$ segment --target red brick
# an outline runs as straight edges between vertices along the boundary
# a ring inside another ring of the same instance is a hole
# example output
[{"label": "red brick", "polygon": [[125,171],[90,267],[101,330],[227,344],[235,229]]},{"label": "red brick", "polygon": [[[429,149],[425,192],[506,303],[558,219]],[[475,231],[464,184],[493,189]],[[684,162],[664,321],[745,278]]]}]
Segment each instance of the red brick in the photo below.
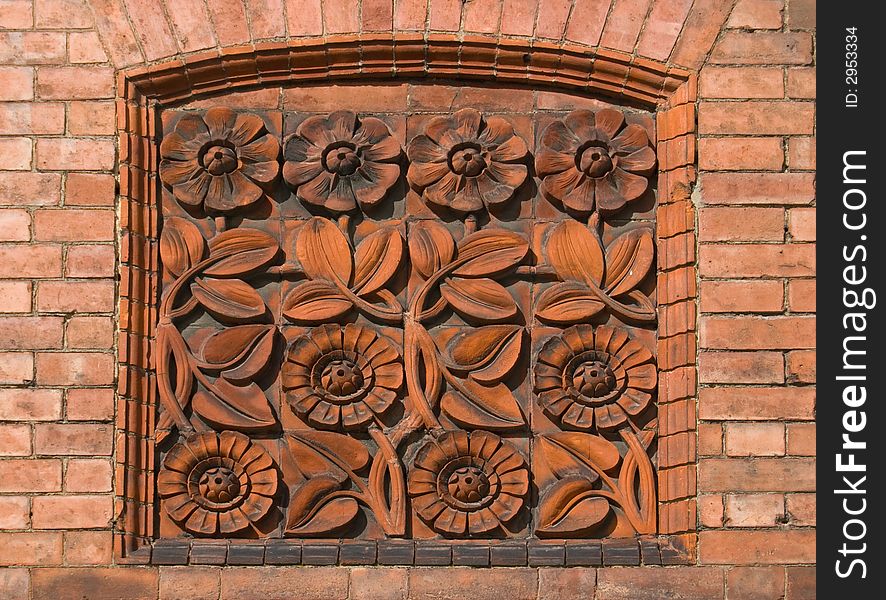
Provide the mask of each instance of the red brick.
[{"label": "red brick", "polygon": [[[246,3],[249,23],[253,38],[257,39],[281,37],[285,35],[285,24],[279,16],[283,14],[283,8],[284,0],[256,0]],[[347,33],[359,31],[357,25],[352,29],[347,29]]]},{"label": "red brick", "polygon": [[809,204],[815,197],[815,178],[813,173],[704,173],[700,175],[703,202],[707,204],[734,204],[738,205],[755,204]]},{"label": "red brick", "polygon": [[63,321],[61,317],[40,317],[18,316],[16,317],[0,317],[0,349],[5,350],[40,349],[61,348]]},{"label": "red brick", "polygon": [[[321,9],[321,0],[285,0],[288,30],[289,35],[293,36],[302,35],[315,35],[322,34],[323,30],[322,14]],[[244,41],[248,39],[248,34]]]},{"label": "red brick", "polygon": [[359,16],[358,7],[354,3],[347,0],[323,0],[323,8],[324,22],[326,31],[330,33],[347,33],[359,31]]},{"label": "red brick", "polygon": [[633,52],[650,5],[651,0],[613,0],[600,44],[605,47],[629,53]]},{"label": "red brick", "polygon": [[815,169],[816,163],[816,149],[814,137],[791,137],[788,141],[788,165],[791,170],[810,170]]},{"label": "red brick", "polygon": [[11,102],[7,103],[0,103],[0,134],[5,135],[59,134],[64,132],[65,112],[64,104],[53,102],[26,103]]},{"label": "red brick", "polygon": [[698,454],[704,456],[721,455],[723,451],[723,434],[722,425],[718,423],[700,423],[698,426],[698,438],[697,442]]},{"label": "red brick", "polygon": [[790,530],[782,531],[704,531],[699,533],[699,549],[701,562],[709,564],[776,564],[809,563],[815,562],[815,532],[806,530]]},{"label": "red brick", "polygon": [[814,418],[815,400],[815,389],[808,387],[795,388],[773,387],[737,387],[715,388],[710,387],[699,390],[699,418],[707,420],[752,420],[785,419],[810,420]]},{"label": "red brick", "polygon": [[42,282],[38,285],[37,296],[37,309],[46,312],[112,312],[114,308],[114,281],[60,281]]},{"label": "red brick", "polygon": [[28,246],[18,245],[0,245],[0,278],[30,278],[57,277],[61,276],[61,246],[56,244],[33,244]]},{"label": "red brick", "polygon": [[361,9],[361,31],[391,31],[393,20],[393,3],[385,0],[364,0]]},{"label": "red brick", "polygon": [[32,143],[29,138],[19,137],[11,138],[0,138],[0,169],[5,170],[27,170],[31,168],[32,154]]},{"label": "red brick", "polygon": [[732,600],[759,600],[763,598],[782,599],[784,594],[785,584],[785,575],[783,567],[737,567],[727,571],[727,599]]},{"label": "red brick", "polygon": [[797,208],[789,210],[789,231],[792,241],[815,241],[816,237],[816,208]]},{"label": "red brick", "polygon": [[[30,513],[29,505],[30,501],[29,497],[23,496],[0,496],[0,529],[24,529],[29,527]],[[1,591],[3,586],[0,586]]]},{"label": "red brick", "polygon": [[724,576],[722,569],[706,567],[676,567],[667,569],[651,567],[627,567],[625,568],[605,568],[598,571],[597,589],[598,597],[608,600],[659,600],[663,598],[671,598],[675,600],[711,600],[723,598]]},{"label": "red brick", "polygon": [[33,25],[33,11],[32,2],[25,0],[5,0],[0,5],[0,28],[7,29],[30,29]]},{"label": "red brick", "polygon": [[[462,4],[461,0],[439,0],[427,4],[429,13],[428,19],[431,30],[442,31],[457,31],[460,27]],[[419,0],[409,0],[406,2],[396,4],[413,5],[418,4],[425,5]],[[395,11],[395,27],[398,22],[397,11]],[[411,6],[409,10],[414,10],[415,6]]]},{"label": "red brick", "polygon": [[816,456],[816,427],[815,423],[793,423],[787,425],[787,453],[791,455],[812,456]]},{"label": "red brick", "polygon": [[789,98],[808,99],[814,99],[816,96],[816,71],[814,67],[802,68],[792,68],[787,70],[787,94]]},{"label": "red brick", "polygon": [[31,434],[31,426],[28,424],[6,423],[0,423],[0,440],[2,440],[2,445],[0,445],[0,456],[28,456],[32,453]]},{"label": "red brick", "polygon": [[535,36],[541,38],[561,39],[566,27],[572,3],[565,0],[539,0],[539,6],[535,32]]},{"label": "red brick", "polygon": [[769,276],[776,277],[813,276],[815,272],[815,246],[810,244],[746,244],[738,245],[706,244],[699,247],[700,261],[699,272],[702,277],[754,277]]},{"label": "red brick", "polygon": [[66,492],[82,493],[111,492],[113,475],[110,461],[105,459],[70,459],[67,463],[67,468],[64,475],[64,488]]},{"label": "red brick", "polygon": [[[191,0],[165,0],[167,11],[176,36],[182,49],[187,52],[210,48],[216,44],[212,30],[212,26],[204,3]],[[256,38],[263,37],[256,32]]]},{"label": "red brick", "polygon": [[699,297],[702,312],[709,313],[734,312],[772,313],[782,312],[784,303],[783,282],[774,280],[707,280],[701,282]]},{"label": "red brick", "polygon": [[107,385],[114,382],[114,361],[112,355],[103,353],[81,352],[67,352],[63,353],[42,353],[37,355],[37,381],[42,385]]},{"label": "red brick", "polygon": [[784,241],[785,217],[784,209],[778,208],[703,208],[698,213],[699,217],[698,234],[700,242],[717,241]]},{"label": "red brick", "polygon": [[801,65],[812,64],[812,42],[811,35],[807,33],[759,32],[725,32],[714,48],[709,61],[714,64],[774,64]]},{"label": "red brick", "polygon": [[[1,532],[0,537],[0,566],[21,565],[52,565],[61,563],[63,549],[61,532],[27,532],[13,533]],[[61,595],[41,596],[34,592],[33,598],[61,598]]]},{"label": "red brick", "polygon": [[525,568],[517,568],[500,571],[441,567],[434,569],[412,569],[409,573],[409,587],[410,595],[419,598],[431,597],[437,600],[461,600],[469,597],[476,600],[495,600],[505,597],[517,600],[526,600],[536,598],[537,585],[535,569]]},{"label": "red brick", "polygon": [[32,289],[32,283],[28,281],[0,281],[0,312],[5,313],[19,313],[31,311]]},{"label": "red brick", "polygon": [[69,320],[65,329],[66,333],[65,338],[67,348],[78,349],[108,349],[113,346],[114,336],[114,323],[112,317],[73,317]]},{"label": "red brick", "polygon": [[692,4],[691,0],[660,0],[653,3],[651,10],[642,31],[637,48],[637,54],[665,62],[672,51],[681,31]]},{"label": "red brick", "polygon": [[95,565],[110,564],[113,546],[112,531],[70,531],[64,533],[65,562],[69,565]]},{"label": "red brick", "polygon": [[110,421],[113,417],[114,411],[114,395],[112,389],[81,389],[73,388],[67,390],[65,406],[65,414],[68,420]]},{"label": "red brick", "polygon": [[407,598],[408,570],[404,568],[367,567],[356,567],[350,570],[350,600],[401,600]]},{"label": "red brick", "polygon": [[816,280],[812,279],[794,279],[788,281],[788,307],[793,312],[815,312],[816,308]]},{"label": "red brick", "polygon": [[595,597],[596,580],[597,574],[596,570],[591,568],[544,568],[538,570],[538,598],[556,598],[560,600],[582,600]]},{"label": "red brick", "polygon": [[51,568],[34,570],[32,576],[32,592],[35,598],[88,598],[92,600],[142,600],[156,597],[158,586],[158,572],[156,568],[128,566],[124,568],[91,568],[71,569]]},{"label": "red brick", "polygon": [[743,494],[739,495],[726,495],[726,519],[724,523],[727,527],[774,527],[785,520],[784,509],[784,496],[780,494]]},{"label": "red brick", "polygon": [[93,24],[92,14],[84,0],[35,0],[34,4],[35,10],[35,23],[38,29],[69,29],[90,28]]},{"label": "red brick", "polygon": [[[164,13],[162,2],[137,2],[127,3],[128,14],[137,36],[142,45],[149,61],[175,54],[178,49],[170,26]],[[244,15],[243,21],[245,26],[246,20]],[[221,25],[225,24],[216,20]],[[244,7],[240,6],[241,12]]]},{"label": "red brick", "polygon": [[786,364],[786,380],[790,383],[815,383],[816,379],[816,354],[814,350],[799,350],[787,353]]},{"label": "red brick", "polygon": [[702,102],[699,107],[699,134],[733,134],[756,135],[800,134],[813,134],[815,115],[814,104],[807,102],[783,102],[749,101],[740,103],[730,102]]},{"label": "red brick", "polygon": [[113,168],[115,159],[114,141],[103,139],[65,138],[56,139],[37,139],[37,166],[42,169],[55,170],[109,170]]},{"label": "red brick", "polygon": [[790,0],[788,11],[788,24],[791,29],[814,29],[816,24],[816,13],[815,0]]},{"label": "red brick", "polygon": [[500,15],[501,15],[502,5],[499,0],[475,0],[465,4],[463,29],[468,32],[489,33],[493,33],[497,32]]},{"label": "red brick", "polygon": [[797,494],[787,494],[786,501],[787,511],[791,524],[797,526],[816,526],[816,499],[815,494],[807,493],[799,493]]},{"label": "red brick", "polygon": [[69,62],[74,64],[95,63],[104,63],[108,62],[108,58],[101,44],[101,41],[97,33],[93,31],[68,32],[68,48]]},{"label": "red brick", "polygon": [[31,100],[34,96],[33,82],[34,76],[34,69],[31,67],[0,66],[0,101]]},{"label": "red brick", "polygon": [[11,459],[0,461],[0,492],[55,492],[61,490],[62,462],[57,459]]},{"label": "red brick", "polygon": [[118,0],[90,0],[96,18],[96,28],[106,42],[112,62],[118,67],[129,66],[143,60],[128,20],[128,16],[122,2]]},{"label": "red brick", "polygon": [[701,495],[698,500],[699,520],[699,524],[704,527],[718,528],[723,526],[724,512],[723,497],[719,495]]},{"label": "red brick", "polygon": [[0,352],[0,383],[19,385],[31,383],[33,379],[34,365],[33,354],[20,352],[14,353]]},{"label": "red brick", "polygon": [[782,29],[782,11],[784,7],[784,0],[739,0],[733,9],[726,27],[742,29]]},{"label": "red brick", "polygon": [[0,173],[0,204],[17,205],[38,205],[57,204],[60,198],[61,178],[60,174],[36,173]]},{"label": "red brick", "polygon": [[699,461],[698,476],[699,491],[708,492],[734,491],[739,492],[809,492],[815,490],[815,460],[810,458],[704,458]]},{"label": "red brick", "polygon": [[299,590],[299,597],[305,600],[344,600],[348,594],[348,570],[331,567],[322,567],[306,569],[302,567],[260,567],[258,568],[229,568],[221,571],[221,598],[236,597],[244,590],[261,590],[262,597],[275,598],[285,598],[291,595],[293,590]]},{"label": "red brick", "polygon": [[720,0],[695,0],[677,44],[670,58],[670,63],[698,70],[704,63],[710,49],[717,37],[732,8],[731,4],[725,3]]},{"label": "red brick", "polygon": [[69,103],[68,114],[68,133],[72,135],[112,135],[115,131],[115,107],[113,102],[95,101],[74,101]]},{"label": "red brick", "polygon": [[0,31],[0,64],[12,65],[59,64],[65,62],[65,53],[66,37],[64,33],[56,32],[39,32],[35,31],[13,32]]},{"label": "red brick", "polygon": [[699,354],[699,380],[703,383],[763,384],[768,383],[782,383],[784,379],[783,365],[784,361],[782,354],[777,352],[703,352]]},{"label": "red brick", "polygon": [[218,600],[220,591],[220,569],[216,567],[207,567],[190,566],[186,567],[160,567],[159,600]]},{"label": "red brick", "polygon": [[606,20],[611,1],[576,0],[572,13],[567,25],[565,36],[567,40],[590,46],[598,46]]},{"label": "red brick", "polygon": [[41,424],[35,425],[35,450],[38,455],[69,455],[73,456],[92,455],[99,455],[110,456],[113,446],[113,429],[110,425],[102,424]]},{"label": "red brick", "polygon": [[701,319],[699,342],[701,348],[738,350],[745,349],[778,349],[815,348],[815,316],[741,317],[708,316]]},{"label": "red brick", "polygon": [[726,454],[730,456],[781,456],[785,454],[785,426],[781,423],[758,423],[728,423],[725,427]]},{"label": "red brick", "polygon": [[66,178],[65,193],[65,206],[113,206],[116,200],[115,193],[116,183],[112,175],[85,173],[69,173]]},{"label": "red brick", "polygon": [[779,171],[784,165],[784,154],[781,139],[777,138],[761,138],[734,137],[730,138],[703,138],[698,141],[698,168],[708,171],[738,171],[754,169],[764,171]]},{"label": "red brick", "polygon": [[34,219],[35,239],[39,241],[113,241],[115,233],[115,212],[108,210],[78,210],[72,209],[52,210],[46,209],[36,211]]},{"label": "red brick", "polygon": [[340,105],[343,94],[352,99],[350,105],[354,106],[353,110],[369,112],[393,112],[405,110],[407,105],[407,87],[404,83],[395,85],[372,86],[368,85],[356,86],[328,86],[308,88],[297,88],[285,89],[283,98],[284,108],[310,112],[317,112],[333,110]]},{"label": "red brick", "polygon": [[81,66],[71,66],[69,67],[41,67],[37,69],[37,80],[36,89],[38,97],[44,99],[81,99],[114,98],[115,86],[113,69],[105,67]]},{"label": "red brick", "polygon": [[21,209],[0,209],[0,241],[29,241],[31,238],[30,225],[31,227],[31,215],[27,210]]},{"label": "red brick", "polygon": [[[508,35],[531,36],[535,25],[537,5],[537,1],[515,0],[502,0],[502,13],[505,17],[501,19],[501,24],[500,29],[502,34]],[[575,12],[582,3],[579,1],[573,9],[573,19]]]},{"label": "red brick", "polygon": [[37,496],[32,499],[32,527],[36,529],[73,529],[107,527],[113,515],[113,500],[109,495],[93,496],[81,495],[83,496],[70,495],[66,496]]},{"label": "red brick", "polygon": [[115,249],[113,245],[85,245],[70,246],[67,250],[65,265],[65,277],[89,278],[100,277],[113,277],[115,269]]},{"label": "red brick", "polygon": [[702,69],[699,79],[700,94],[702,98],[738,99],[751,98],[784,98],[784,76],[781,68],[769,67],[712,67]]}]

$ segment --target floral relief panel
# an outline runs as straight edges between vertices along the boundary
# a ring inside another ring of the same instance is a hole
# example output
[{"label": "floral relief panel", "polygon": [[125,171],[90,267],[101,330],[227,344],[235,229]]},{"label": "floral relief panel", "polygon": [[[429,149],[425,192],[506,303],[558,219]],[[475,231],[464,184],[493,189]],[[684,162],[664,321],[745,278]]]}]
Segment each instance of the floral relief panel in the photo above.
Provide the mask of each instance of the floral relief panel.
[{"label": "floral relief panel", "polygon": [[656,191],[653,119],[649,113],[597,103],[580,110],[484,111],[473,108],[363,113],[350,109],[344,93],[339,107],[329,111],[231,109],[223,106],[163,110],[159,173],[163,221],[160,242],[162,286],[154,353],[160,403],[156,426],[158,521],[160,538],[481,539],[593,539],[656,534],[656,330],[654,214]]}]

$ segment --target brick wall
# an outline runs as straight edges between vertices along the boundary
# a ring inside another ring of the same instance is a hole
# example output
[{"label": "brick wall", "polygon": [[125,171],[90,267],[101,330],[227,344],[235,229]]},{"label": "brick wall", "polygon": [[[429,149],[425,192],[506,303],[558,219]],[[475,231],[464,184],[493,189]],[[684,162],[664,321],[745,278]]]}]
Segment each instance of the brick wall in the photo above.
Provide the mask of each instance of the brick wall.
[{"label": "brick wall", "polygon": [[[459,597],[564,598],[814,598],[815,483],[814,234],[814,3],[810,0],[411,0],[248,0],[0,0],[0,598],[243,598],[236,590],[261,590],[262,597],[348,598]],[[116,199],[115,72],[173,58],[263,41],[387,31],[459,33],[600,47],[671,64],[698,73],[698,182],[691,197],[698,208],[699,337],[698,378],[698,565],[689,567],[467,569],[463,568],[227,567],[138,567],[114,565],[111,534],[115,515],[113,469],[114,447]]]}]

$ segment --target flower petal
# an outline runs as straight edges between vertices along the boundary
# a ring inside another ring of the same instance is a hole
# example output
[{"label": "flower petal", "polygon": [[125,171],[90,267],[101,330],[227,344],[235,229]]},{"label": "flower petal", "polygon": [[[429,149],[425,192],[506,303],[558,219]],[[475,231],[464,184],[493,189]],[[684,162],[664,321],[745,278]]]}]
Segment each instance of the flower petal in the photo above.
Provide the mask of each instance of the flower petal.
[{"label": "flower petal", "polygon": [[622,169],[635,173],[648,173],[652,171],[656,164],[656,157],[655,152],[651,148],[647,146],[625,156],[619,156],[617,160],[617,166]]},{"label": "flower petal", "polygon": [[341,407],[325,401],[320,401],[308,416],[308,421],[312,424],[321,428],[332,428],[338,425],[341,419]]},{"label": "flower petal", "polygon": [[651,364],[644,364],[627,370],[628,383],[631,387],[647,391],[651,391],[655,389],[657,384],[657,373],[655,365]]},{"label": "flower petal", "polygon": [[355,113],[347,110],[340,110],[330,114],[327,119],[327,125],[333,136],[336,141],[349,141],[353,138],[357,125],[357,118]]},{"label": "flower petal", "polygon": [[576,137],[580,145],[588,141],[606,141],[601,139],[601,132],[596,129],[596,117],[595,113],[589,110],[577,110],[568,114],[563,121],[564,126]]},{"label": "flower petal", "polygon": [[578,429],[589,430],[592,428],[594,419],[594,409],[590,407],[586,407],[574,402],[561,417],[563,423]]},{"label": "flower petal", "polygon": [[242,146],[248,144],[261,134],[265,127],[263,120],[257,115],[245,113],[241,113],[236,118],[235,122],[232,127],[228,140],[236,146]]},{"label": "flower petal", "polygon": [[603,429],[611,429],[627,421],[627,416],[623,409],[615,403],[594,408],[595,416],[598,428]]},{"label": "flower petal", "polygon": [[202,508],[198,507],[187,520],[184,526],[187,530],[198,533],[207,534],[207,535],[216,533],[218,526],[218,513],[212,512]]},{"label": "flower petal", "polygon": [[605,176],[595,180],[595,201],[601,214],[611,214],[623,208],[626,202],[624,197],[620,193],[617,187],[612,173],[609,173]]},{"label": "flower petal", "polygon": [[549,341],[545,343],[537,358],[538,361],[545,363],[559,370],[563,367],[572,355],[570,348],[560,337],[552,337]]},{"label": "flower petal", "polygon": [[542,392],[539,396],[539,401],[548,414],[556,418],[560,418],[563,414],[573,403],[572,398],[561,388]]},{"label": "flower petal", "polygon": [[582,180],[583,174],[579,171],[573,166],[559,173],[544,177],[542,184],[544,192],[555,199],[561,201],[572,192],[572,191]]},{"label": "flower petal", "polygon": [[439,162],[446,162],[447,158],[447,151],[436,142],[425,135],[417,135],[410,143],[407,149],[407,155],[410,161],[414,163]]},{"label": "flower petal", "polygon": [[616,167],[611,174],[617,187],[619,194],[623,197],[626,202],[631,202],[641,197],[647,191],[649,181],[646,177],[628,172]]},{"label": "flower petal", "polygon": [[518,135],[512,134],[510,137],[499,143],[491,153],[491,157],[493,161],[511,162],[518,161],[526,157],[528,153],[528,149],[524,140]]},{"label": "flower petal", "polygon": [[164,508],[171,518],[177,521],[182,521],[188,518],[198,506],[187,494],[170,497],[164,500],[163,503]]},{"label": "flower petal", "polygon": [[625,123],[624,114],[620,111],[612,109],[603,109],[595,112],[595,126],[597,130],[605,134],[610,141]]},{"label": "flower petal", "polygon": [[[454,199],[459,183],[459,176],[447,169],[445,174],[440,180],[425,188],[423,195],[426,201],[440,207],[449,207]],[[481,203],[475,210],[483,207]]]},{"label": "flower petal", "polygon": [[496,516],[486,508],[468,513],[468,529],[471,534],[480,534],[487,533],[494,530],[499,526],[499,522]]},{"label": "flower petal", "polygon": [[617,153],[627,155],[648,146],[649,140],[645,129],[641,126],[637,124],[631,124],[624,128],[619,135],[613,138],[610,143],[610,148]]},{"label": "flower petal", "polygon": [[204,120],[199,114],[193,113],[187,113],[175,123],[174,132],[186,141],[195,140],[201,146],[205,141],[209,141],[210,132]]},{"label": "flower petal", "polygon": [[225,177],[214,177],[205,202],[205,206],[221,211],[231,210],[251,204],[258,200],[264,194],[258,186],[239,171],[233,171]]},{"label": "flower petal", "polygon": [[302,162],[285,162],[283,168],[283,176],[287,183],[294,187],[297,187],[308,182],[321,175],[324,171],[323,167],[320,161],[306,161]]},{"label": "flower petal", "polygon": [[206,198],[213,177],[207,172],[201,170],[197,176],[182,183],[173,185],[173,194],[179,201],[187,205],[194,206],[198,206],[202,204]]},{"label": "flower petal", "polygon": [[222,533],[232,533],[240,530],[244,528],[248,525],[248,520],[240,507],[235,507],[234,509],[218,513],[219,529]]},{"label": "flower petal", "polygon": [[520,187],[526,179],[528,171],[526,165],[520,164],[510,164],[492,161],[488,166],[485,172],[496,181],[505,185],[513,189]]},{"label": "flower petal", "polygon": [[357,204],[355,195],[349,179],[341,177],[333,177],[334,185],[331,189],[324,205],[327,210],[338,212],[347,212],[356,208]]},{"label": "flower petal", "polygon": [[213,141],[228,140],[237,120],[237,113],[226,107],[215,107],[208,110],[205,114],[203,118],[209,130],[210,137]]},{"label": "flower petal", "polygon": [[535,161],[535,167],[537,175],[542,178],[571,169],[575,170],[575,154],[556,151],[543,147],[536,156]]},{"label": "flower petal", "polygon": [[237,148],[237,154],[241,161],[248,162],[258,163],[277,160],[279,155],[280,147],[276,139],[269,134],[266,134],[251,142]]},{"label": "flower petal", "polygon": [[463,139],[477,139],[482,122],[482,116],[479,111],[472,108],[465,108],[456,112],[452,117],[454,121],[456,131],[460,134]]},{"label": "flower petal", "polygon": [[456,534],[464,534],[467,528],[467,514],[447,506],[434,523],[434,529],[443,533]]},{"label": "flower petal", "polygon": [[455,193],[448,207],[454,211],[466,213],[475,211],[483,208],[483,200],[479,190],[479,186],[476,178],[472,177],[465,177],[463,180],[463,188]]},{"label": "flower petal", "polygon": [[410,163],[407,174],[407,176],[412,185],[418,188],[424,188],[438,181],[451,172],[448,163],[444,161],[442,162],[424,162],[426,163],[414,162]]},{"label": "flower petal", "polygon": [[648,405],[651,398],[650,394],[630,388],[629,388],[618,398],[617,402],[629,415],[636,416],[643,412]]},{"label": "flower petal", "polygon": [[424,494],[413,498],[412,503],[413,507],[419,514],[424,519],[428,521],[434,521],[447,506],[437,498],[435,486],[432,493]]},{"label": "flower petal", "polygon": [[[334,179],[334,175],[322,169],[317,176],[305,182],[298,187],[297,192],[297,198],[304,203],[317,207],[323,207],[326,202]],[[284,168],[284,173],[287,173],[286,169],[289,167],[289,162]]]},{"label": "flower petal", "polygon": [[580,183],[574,187],[572,191],[562,198],[563,205],[574,211],[581,213],[589,213],[593,211],[595,206],[596,190],[596,183],[594,179],[586,177],[582,177]]},{"label": "flower petal", "polygon": [[199,139],[186,139],[180,135],[177,131],[173,132],[165,136],[160,146],[160,154],[162,158],[177,161],[192,161],[196,162],[200,150],[203,144],[203,140]]},{"label": "flower petal", "polygon": [[505,203],[513,197],[514,191],[513,187],[498,183],[489,176],[488,172],[483,172],[477,179],[480,194],[487,206],[497,206]]},{"label": "flower petal", "polygon": [[489,507],[490,509],[503,524],[510,521],[519,511],[522,507],[524,502],[523,498],[504,493],[501,493]]},{"label": "flower petal", "polygon": [[356,198],[363,207],[371,207],[384,198],[400,176],[400,165],[364,161],[357,173],[351,179],[351,184]]},{"label": "flower petal", "polygon": [[313,145],[323,148],[336,141],[334,134],[330,130],[326,118],[321,115],[317,115],[308,118],[300,124],[297,130],[297,135],[304,138]]},{"label": "flower petal", "polygon": [[183,160],[165,160],[161,160],[159,168],[161,181],[166,184],[171,186],[183,183],[194,178],[203,171],[196,159],[187,161]]},{"label": "flower petal", "polygon": [[443,147],[444,151],[448,151],[456,143],[463,141],[463,138],[455,131],[456,127],[454,118],[447,116],[440,116],[430,119],[425,128],[425,135],[439,145]]},{"label": "flower petal", "polygon": [[240,171],[251,180],[266,183],[273,181],[276,177],[279,171],[279,164],[275,161],[269,161],[258,163],[244,163],[241,167]]}]

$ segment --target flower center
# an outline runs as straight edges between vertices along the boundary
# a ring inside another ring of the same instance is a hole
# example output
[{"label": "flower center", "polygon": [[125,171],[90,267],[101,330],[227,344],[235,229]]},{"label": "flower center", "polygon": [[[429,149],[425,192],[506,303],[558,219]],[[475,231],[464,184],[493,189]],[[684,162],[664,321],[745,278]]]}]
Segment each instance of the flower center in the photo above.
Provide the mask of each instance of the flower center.
[{"label": "flower center", "polygon": [[573,386],[583,395],[590,398],[597,398],[605,396],[613,391],[616,385],[616,380],[614,372],[607,363],[599,360],[589,360],[580,364],[575,370],[573,374]]},{"label": "flower center", "polygon": [[204,472],[199,481],[198,488],[202,496],[211,502],[220,504],[230,502],[240,495],[240,482],[238,477],[234,471],[226,467],[219,466],[208,469]]},{"label": "flower center", "polygon": [[351,175],[357,171],[361,165],[362,161],[356,147],[349,142],[338,142],[329,146],[324,152],[323,160],[326,170],[340,175],[345,176]]},{"label": "flower center", "polygon": [[217,143],[209,146],[203,154],[201,158],[203,165],[210,174],[217,176],[234,171],[238,165],[237,155],[233,149]]},{"label": "flower center", "polygon": [[613,167],[612,160],[606,148],[594,145],[590,145],[580,150],[577,154],[576,161],[578,169],[593,178],[601,177],[611,171]]},{"label": "flower center", "polygon": [[457,174],[472,177],[479,175],[485,169],[487,165],[482,153],[482,148],[477,144],[470,142],[465,142],[456,146],[449,152],[449,158],[450,168]]},{"label": "flower center", "polygon": [[478,502],[489,495],[490,489],[490,483],[486,475],[479,467],[473,466],[466,466],[457,469],[452,472],[447,483],[449,492],[451,496],[461,502],[468,503],[474,503]]},{"label": "flower center", "polygon": [[353,362],[347,359],[332,360],[326,365],[321,374],[320,380],[323,387],[329,394],[340,398],[350,396],[356,393],[362,389],[364,384],[364,378],[361,369]]}]

